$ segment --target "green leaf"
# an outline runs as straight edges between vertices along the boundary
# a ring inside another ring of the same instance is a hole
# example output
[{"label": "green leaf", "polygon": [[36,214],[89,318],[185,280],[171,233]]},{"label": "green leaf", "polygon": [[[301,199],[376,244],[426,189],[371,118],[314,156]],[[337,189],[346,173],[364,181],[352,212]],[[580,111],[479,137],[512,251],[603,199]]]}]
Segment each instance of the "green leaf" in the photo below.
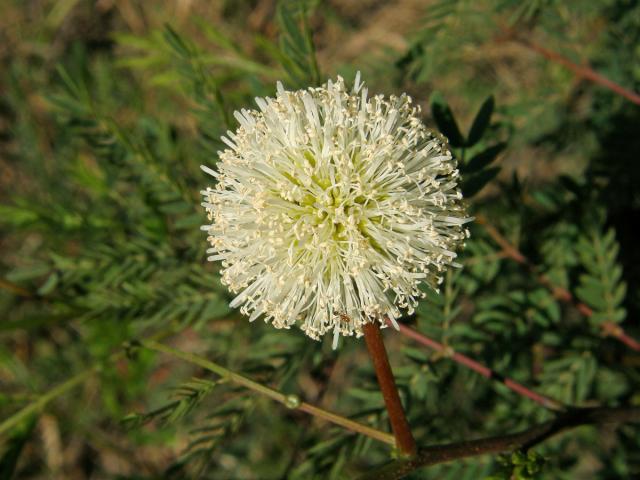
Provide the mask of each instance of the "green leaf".
[{"label": "green leaf", "polygon": [[464,138],[462,135],[455,119],[452,111],[447,103],[442,96],[435,92],[431,99],[431,109],[432,115],[439,129],[448,139],[452,147],[463,147],[466,143]]},{"label": "green leaf", "polygon": [[40,216],[35,212],[25,207],[12,206],[6,205],[0,205],[0,224],[15,226],[24,226],[36,222]]},{"label": "green leaf", "polygon": [[6,277],[9,281],[18,283],[23,281],[32,280],[39,277],[43,276],[51,271],[51,267],[47,264],[43,263],[35,263],[37,264],[28,265],[18,268],[10,272]]},{"label": "green leaf", "polygon": [[282,0],[278,3],[276,16],[280,30],[280,50],[283,55],[278,57],[290,77],[291,82],[300,87],[305,87],[311,85],[318,85],[320,81],[320,73],[315,53],[315,47],[313,41],[312,33],[308,24],[306,6],[304,2]]},{"label": "green leaf", "polygon": [[495,101],[493,96],[489,96],[483,103],[474,120],[470,129],[467,139],[466,146],[470,147],[476,144],[481,138],[490,124],[491,117],[495,106]]},{"label": "green leaf", "polygon": [[28,422],[23,424],[19,431],[13,434],[6,443],[6,449],[0,458],[0,478],[4,480],[10,480],[14,477],[17,464],[21,454],[34,429],[36,424],[35,417],[33,417]]},{"label": "green leaf", "polygon": [[175,52],[184,57],[191,57],[194,53],[193,47],[186,42],[171,26],[167,24],[163,35],[168,44],[175,50]]},{"label": "green leaf", "polygon": [[198,213],[197,214],[193,214],[182,217],[175,221],[174,227],[179,230],[191,229],[196,228],[204,222],[202,214]]},{"label": "green leaf", "polygon": [[497,167],[487,169],[483,170],[476,174],[470,176],[463,180],[462,187],[463,195],[466,197],[471,197],[475,195],[491,181],[495,178],[501,169]]},{"label": "green leaf", "polygon": [[423,349],[414,348],[410,347],[403,347],[402,350],[403,353],[412,360],[420,365],[424,365],[430,359]]},{"label": "green leaf", "polygon": [[502,151],[506,148],[507,144],[503,142],[492,146],[478,153],[471,158],[466,165],[461,167],[461,173],[476,173],[492,163]]},{"label": "green leaf", "polygon": [[43,296],[47,295],[53,291],[57,285],[59,280],[59,276],[57,272],[53,272],[47,279],[41,287],[37,290],[38,295]]},{"label": "green leaf", "polygon": [[585,272],[579,276],[579,284],[576,289],[577,297],[591,307],[594,311],[590,318],[590,322],[595,325],[605,321],[618,322],[622,321],[626,314],[623,304],[626,294],[626,285],[622,280],[623,269],[616,259],[619,250],[619,246],[613,229],[604,230],[604,217],[596,220],[590,217],[587,220],[587,231],[579,239],[576,249]]}]

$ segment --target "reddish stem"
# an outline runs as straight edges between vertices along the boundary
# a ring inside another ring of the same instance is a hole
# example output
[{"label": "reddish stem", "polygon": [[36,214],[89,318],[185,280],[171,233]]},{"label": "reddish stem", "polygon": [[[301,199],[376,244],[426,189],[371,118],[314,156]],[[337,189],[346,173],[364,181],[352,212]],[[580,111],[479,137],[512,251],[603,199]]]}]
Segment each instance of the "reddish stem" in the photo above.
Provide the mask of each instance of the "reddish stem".
[{"label": "reddish stem", "polygon": [[611,321],[607,321],[602,324],[603,334],[612,336],[632,349],[636,351],[640,351],[640,342],[639,342],[625,333],[623,329],[617,324]]},{"label": "reddish stem", "polygon": [[635,104],[640,105],[640,95],[632,91],[625,88],[595,71],[587,65],[579,65],[573,62],[564,56],[558,53],[520,36],[514,31],[509,29],[505,29],[507,36],[512,39],[541,55],[547,59],[553,62],[561,65],[573,72],[576,76],[602,86],[625,98]]},{"label": "reddish stem", "polygon": [[[551,410],[558,411],[564,410],[563,404],[555,400],[535,392],[521,384],[509,378],[503,376],[467,356],[457,352],[452,352],[449,357],[457,363],[463,365],[487,378],[496,380],[501,382],[508,388],[524,397],[528,398]],[[413,329],[405,325],[399,324],[400,332],[427,347],[439,352],[450,350],[450,348],[441,343],[429,338]]]},{"label": "reddish stem", "polygon": [[402,406],[393,374],[389,362],[387,354],[379,327],[377,323],[368,323],[363,328],[366,343],[376,374],[381,391],[384,399],[392,429],[396,440],[396,446],[401,453],[407,457],[412,457],[417,453],[417,448]]},{"label": "reddish stem", "polygon": [[[566,289],[562,287],[554,285],[552,281],[545,275],[539,273],[537,267],[514,246],[494,227],[487,223],[486,219],[481,216],[477,216],[476,221],[482,225],[490,236],[503,250],[507,257],[527,267],[531,273],[535,276],[539,283],[549,289],[555,297],[561,301],[574,306],[580,313],[586,317],[591,317],[594,312],[588,305],[579,301]],[[636,351],[640,351],[640,342],[628,335],[621,326],[611,321],[604,321],[601,326],[604,336],[612,336],[632,349]]]}]

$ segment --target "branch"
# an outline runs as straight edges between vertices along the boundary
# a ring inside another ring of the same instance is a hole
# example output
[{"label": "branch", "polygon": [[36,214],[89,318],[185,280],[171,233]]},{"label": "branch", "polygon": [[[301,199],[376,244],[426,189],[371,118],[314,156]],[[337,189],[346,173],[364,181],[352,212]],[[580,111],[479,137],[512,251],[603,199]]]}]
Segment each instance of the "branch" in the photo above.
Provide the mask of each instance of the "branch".
[{"label": "branch", "polygon": [[351,431],[365,435],[382,442],[395,445],[395,440],[392,435],[370,427],[302,401],[297,395],[287,395],[252,380],[242,375],[204,358],[188,352],[184,352],[154,341],[141,341],[140,345],[147,349],[168,354],[199,366],[214,373],[227,380],[266,396],[280,403],[293,410],[299,410],[340,426]]},{"label": "branch", "polygon": [[71,390],[85,381],[93,375],[98,369],[97,365],[81,372],[45,393],[12,415],[0,424],[0,438],[16,427],[22,422],[31,416],[40,413],[49,402]]},{"label": "branch", "polygon": [[606,321],[601,325],[603,332],[604,336],[611,336],[623,343],[630,348],[636,351],[640,352],[640,342],[639,342],[627,334],[621,326],[615,323],[610,321]]},{"label": "branch", "polygon": [[589,65],[578,65],[562,55],[521,36],[516,32],[510,29],[502,29],[508,38],[526,47],[553,62],[563,66],[574,73],[578,77],[602,86],[623,97],[635,104],[640,106],[640,95],[623,87],[615,82],[596,72]]},{"label": "branch", "polygon": [[[321,403],[329,389],[331,378],[334,372],[338,357],[330,357],[327,361],[323,362],[320,371],[315,374],[313,368],[311,371],[311,377],[318,387],[318,391],[313,400],[314,403]],[[310,416],[305,416],[300,425],[301,427],[296,439],[293,440],[294,447],[290,453],[290,458],[288,463],[284,470],[279,476],[279,478],[289,478],[292,472],[299,460],[300,454],[304,447],[303,439],[305,438],[307,428],[310,426],[314,417]]]},{"label": "branch", "polygon": [[[182,352],[161,344],[156,341],[176,332],[170,331],[164,331],[152,336],[150,340],[143,340],[137,344],[149,349],[167,353],[200,366],[217,374],[224,378],[269,397],[283,404],[288,408],[301,411],[333,423],[355,432],[363,434],[380,441],[395,446],[395,440],[392,435],[367,426],[302,401],[295,395],[287,395],[253,381],[208,360],[186,352]],[[0,423],[0,438],[18,425],[27,418],[40,412],[53,400],[67,393],[83,383],[100,370],[101,362],[79,373],[45,393]],[[115,361],[123,357],[125,353],[122,349],[110,355],[106,361]]]},{"label": "branch", "polygon": [[[449,358],[458,363],[476,372],[485,377],[499,382],[503,384],[511,390],[539,404],[548,409],[555,411],[561,411],[565,409],[564,405],[560,402],[531,390],[523,385],[507,377],[501,375],[493,370],[462,354],[454,351],[449,347],[428,337],[405,325],[399,323],[399,328],[401,333],[421,344],[436,351],[448,353]],[[389,325],[392,326],[391,322],[387,321]]]},{"label": "branch", "polygon": [[554,420],[536,425],[526,430],[512,434],[450,444],[426,447],[419,449],[417,456],[411,459],[392,462],[362,476],[365,480],[394,480],[399,479],[419,468],[486,454],[491,454],[522,449],[527,450],[562,432],[584,425],[597,425],[633,422],[640,422],[640,408],[636,407],[608,408],[604,407],[572,409],[560,415]]},{"label": "branch", "polygon": [[[476,222],[483,225],[488,234],[503,250],[507,257],[528,268],[530,272],[534,275],[539,283],[551,291],[555,298],[567,304],[573,305],[578,311],[586,317],[591,317],[594,311],[587,305],[579,301],[565,288],[555,285],[546,275],[539,273],[538,268],[514,246],[493,226],[481,215],[476,215]],[[612,336],[632,349],[636,351],[640,351],[640,342],[628,335],[621,326],[611,321],[602,322],[601,328],[605,336]]]},{"label": "branch", "polygon": [[[38,414],[53,400],[65,394],[86,381],[99,371],[104,363],[117,361],[125,355],[125,351],[119,350],[110,355],[106,360],[99,361],[94,365],[68,379],[62,383],[48,391],[40,395],[34,400],[0,423],[0,438],[9,432],[23,421],[32,415]],[[150,339],[161,339],[176,333],[172,330],[167,330],[152,335]]]},{"label": "branch", "polygon": [[5,279],[0,278],[0,288],[8,291],[18,296],[29,298],[35,296],[31,292],[16,284]]}]

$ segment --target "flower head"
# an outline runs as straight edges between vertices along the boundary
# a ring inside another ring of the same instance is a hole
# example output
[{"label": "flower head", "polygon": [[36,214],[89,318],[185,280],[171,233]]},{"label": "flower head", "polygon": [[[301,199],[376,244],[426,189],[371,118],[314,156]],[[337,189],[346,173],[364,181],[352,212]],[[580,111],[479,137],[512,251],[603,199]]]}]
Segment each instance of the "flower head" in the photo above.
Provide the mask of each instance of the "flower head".
[{"label": "flower head", "polygon": [[288,328],[296,323],[309,336],[317,340],[328,331],[334,334],[334,349],[340,334],[361,336],[364,323],[377,322],[384,326],[388,317],[394,325],[403,308],[411,312],[424,293],[419,288],[422,282],[436,289],[444,269],[454,261],[456,249],[468,235],[461,193],[457,186],[458,172],[445,138],[427,129],[418,118],[419,110],[407,95],[368,98],[358,73],[352,91],[347,91],[342,77],[319,88],[288,92],[278,82],[276,98],[255,98],[259,110],[243,110],[234,114],[241,126],[221,139],[230,147],[219,154],[216,170],[202,166],[218,183],[202,192],[210,224],[203,227],[211,244],[209,261],[222,261],[222,281],[237,295],[231,303],[252,321],[261,316],[277,328]]}]

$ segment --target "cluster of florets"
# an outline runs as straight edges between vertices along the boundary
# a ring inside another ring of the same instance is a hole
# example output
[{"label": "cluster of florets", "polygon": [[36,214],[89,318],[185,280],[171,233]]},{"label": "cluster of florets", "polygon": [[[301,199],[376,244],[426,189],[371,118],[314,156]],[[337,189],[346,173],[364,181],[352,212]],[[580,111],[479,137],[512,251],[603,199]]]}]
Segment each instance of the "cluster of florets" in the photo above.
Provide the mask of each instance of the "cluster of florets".
[{"label": "cluster of florets", "polygon": [[437,289],[444,269],[455,261],[455,250],[469,234],[463,224],[468,220],[461,201],[456,164],[444,138],[426,128],[419,118],[419,110],[407,95],[369,98],[358,76],[351,92],[346,89],[342,78],[318,88],[289,92],[278,83],[276,98],[256,98],[259,110],[242,110],[234,115],[241,126],[222,140],[230,147],[220,153],[216,169],[202,168],[216,179],[215,185],[202,192],[210,224],[203,227],[211,244],[209,261],[222,261],[222,281],[237,295],[231,303],[252,321],[260,317],[279,329],[297,325],[314,340],[331,331],[336,345],[339,335],[361,335],[365,322],[395,323],[402,310],[411,312],[422,295],[421,282]]}]

